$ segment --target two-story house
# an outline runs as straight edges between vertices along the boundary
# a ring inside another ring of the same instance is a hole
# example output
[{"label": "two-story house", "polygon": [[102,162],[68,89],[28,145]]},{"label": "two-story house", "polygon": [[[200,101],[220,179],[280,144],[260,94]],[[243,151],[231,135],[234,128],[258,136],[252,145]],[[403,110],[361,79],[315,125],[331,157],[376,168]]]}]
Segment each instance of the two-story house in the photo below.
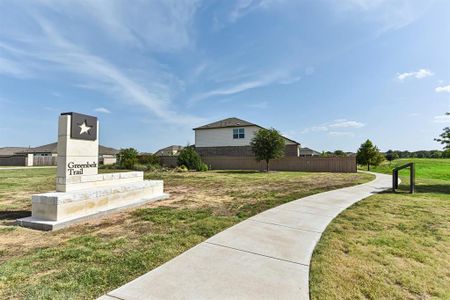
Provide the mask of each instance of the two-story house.
[{"label": "two-story house", "polygon": [[[201,156],[253,156],[250,143],[258,130],[264,128],[260,126],[237,118],[229,118],[195,128],[195,147]],[[300,156],[300,143],[285,137],[283,137],[285,140],[285,156]]]}]

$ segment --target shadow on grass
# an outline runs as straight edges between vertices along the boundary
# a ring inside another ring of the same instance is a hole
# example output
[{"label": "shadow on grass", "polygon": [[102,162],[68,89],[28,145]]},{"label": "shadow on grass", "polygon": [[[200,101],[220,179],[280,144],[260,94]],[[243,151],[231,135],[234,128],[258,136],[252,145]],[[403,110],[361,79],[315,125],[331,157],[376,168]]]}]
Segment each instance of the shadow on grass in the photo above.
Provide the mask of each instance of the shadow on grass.
[{"label": "shadow on grass", "polygon": [[261,171],[249,170],[221,170],[217,171],[213,170],[214,172],[224,174],[249,174],[262,173]]},{"label": "shadow on grass", "polygon": [[419,193],[433,193],[446,194],[450,194],[450,184],[446,185],[442,184],[437,184],[433,185],[416,185],[416,192]]},{"label": "shadow on grass", "polygon": [[[416,194],[425,193],[448,194],[450,195],[450,184],[447,185],[443,184],[432,184],[424,185],[420,184],[415,186],[415,192]],[[409,193],[409,184],[407,185],[400,185],[396,192],[396,193],[400,193],[404,194],[405,193]]]},{"label": "shadow on grass", "polygon": [[0,211],[0,220],[14,220],[14,221],[19,218],[22,218],[31,216],[31,211],[27,210],[21,210],[17,211]]}]

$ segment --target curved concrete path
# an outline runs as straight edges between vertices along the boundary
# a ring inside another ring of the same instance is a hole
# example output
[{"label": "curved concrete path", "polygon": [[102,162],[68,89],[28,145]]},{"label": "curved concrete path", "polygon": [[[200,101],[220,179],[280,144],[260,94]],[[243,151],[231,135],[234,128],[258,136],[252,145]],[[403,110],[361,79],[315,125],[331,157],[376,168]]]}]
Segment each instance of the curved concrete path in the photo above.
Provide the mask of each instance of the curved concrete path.
[{"label": "curved concrete path", "polygon": [[366,184],[330,191],[302,198],[260,213],[214,236],[159,267],[116,289],[99,298],[103,300],[110,299],[136,300],[147,299],[299,299],[309,299],[309,265],[314,248],[328,224],[342,211],[356,202],[373,194],[390,188],[392,176],[376,174],[376,179]]}]

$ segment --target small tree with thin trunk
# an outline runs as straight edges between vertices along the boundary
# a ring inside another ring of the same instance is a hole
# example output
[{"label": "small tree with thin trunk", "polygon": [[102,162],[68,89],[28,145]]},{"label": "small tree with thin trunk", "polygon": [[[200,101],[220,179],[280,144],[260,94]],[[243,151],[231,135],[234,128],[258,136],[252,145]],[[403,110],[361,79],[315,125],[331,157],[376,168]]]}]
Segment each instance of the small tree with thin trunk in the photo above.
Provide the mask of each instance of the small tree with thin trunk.
[{"label": "small tree with thin trunk", "polygon": [[380,164],[384,159],[383,155],[379,152],[378,148],[369,140],[368,140],[362,144],[361,145],[357,152],[357,157],[356,155],[357,162],[358,164],[363,165],[367,165],[367,170],[370,171],[370,165],[376,166]]},{"label": "small tree with thin trunk", "polygon": [[[439,142],[444,146],[444,150],[449,151],[450,151],[450,127],[446,127],[442,130],[444,131],[441,133],[439,138],[435,138],[434,140]],[[450,112],[447,112],[446,115],[450,115]]]},{"label": "small tree with thin trunk", "polygon": [[252,151],[255,155],[257,161],[262,161],[263,159],[266,163],[266,169],[269,173],[269,168],[270,160],[280,158],[284,156],[285,144],[284,139],[278,131],[272,128],[270,129],[261,129],[257,131],[254,137],[251,142]]}]

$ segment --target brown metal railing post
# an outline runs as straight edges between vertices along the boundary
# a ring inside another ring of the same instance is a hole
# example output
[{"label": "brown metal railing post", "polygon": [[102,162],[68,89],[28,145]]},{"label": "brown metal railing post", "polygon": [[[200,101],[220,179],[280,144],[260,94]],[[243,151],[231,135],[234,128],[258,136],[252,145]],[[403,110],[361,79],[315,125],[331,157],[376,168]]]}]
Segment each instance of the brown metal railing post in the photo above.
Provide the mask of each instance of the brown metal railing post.
[{"label": "brown metal railing post", "polygon": [[413,162],[410,167],[410,192],[412,195],[415,191],[415,165]]},{"label": "brown metal railing post", "polygon": [[396,174],[397,173],[395,169],[393,170],[392,179],[392,190],[394,193],[397,187],[397,184],[398,182]]},{"label": "brown metal railing post", "polygon": [[393,169],[393,173],[392,177],[393,183],[393,189],[394,193],[395,191],[398,187],[398,178],[399,170],[406,168],[410,168],[410,192],[412,195],[415,191],[415,164],[413,163],[407,163],[407,164],[397,167]]}]

